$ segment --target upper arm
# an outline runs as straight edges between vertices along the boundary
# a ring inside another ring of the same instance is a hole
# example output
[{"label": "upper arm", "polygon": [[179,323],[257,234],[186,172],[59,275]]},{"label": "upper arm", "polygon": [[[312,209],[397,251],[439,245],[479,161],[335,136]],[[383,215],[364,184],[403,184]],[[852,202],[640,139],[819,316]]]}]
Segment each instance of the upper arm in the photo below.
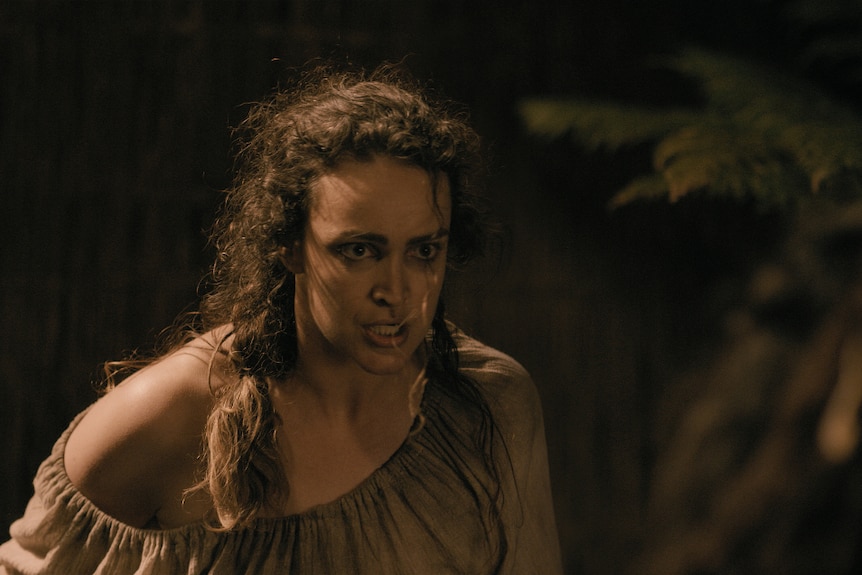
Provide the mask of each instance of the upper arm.
[{"label": "upper arm", "polygon": [[500,354],[494,356],[471,374],[478,380],[491,410],[499,435],[505,446],[502,457],[499,461],[504,496],[502,514],[510,546],[504,573],[540,573],[554,574],[563,572],[551,487],[547,447],[541,401],[537,388],[527,371],[513,359]]},{"label": "upper arm", "polygon": [[103,511],[118,520],[133,526],[142,527],[152,520],[165,501],[191,485],[180,485],[195,463],[211,402],[207,381],[208,367],[197,354],[178,353],[165,358],[130,377],[94,404],[72,433],[65,448],[64,462],[69,478],[79,491]]},{"label": "upper arm", "polygon": [[562,572],[562,562],[551,487],[547,445],[540,400],[536,389],[530,379],[530,391],[522,404],[523,424],[519,425],[516,416],[509,418],[510,432],[505,440],[511,445],[513,489],[509,490],[515,500],[504,511],[512,538],[512,573],[532,573],[553,574]]},{"label": "upper arm", "polygon": [[548,453],[540,399],[533,381],[529,379],[517,385],[524,387],[503,400],[508,403],[507,414],[501,419],[502,431],[511,460],[510,484],[504,479],[508,502],[504,503],[503,513],[511,543],[510,556],[506,559],[512,573],[532,573],[553,574],[562,572],[562,562],[551,487]]}]

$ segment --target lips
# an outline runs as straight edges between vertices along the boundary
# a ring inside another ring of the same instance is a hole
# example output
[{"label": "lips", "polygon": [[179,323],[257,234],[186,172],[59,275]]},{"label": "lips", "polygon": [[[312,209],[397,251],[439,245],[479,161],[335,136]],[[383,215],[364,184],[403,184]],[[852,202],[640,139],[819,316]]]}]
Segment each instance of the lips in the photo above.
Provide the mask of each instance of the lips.
[{"label": "lips", "polygon": [[385,336],[391,337],[396,335],[400,330],[402,326],[398,325],[374,325],[367,328],[367,329],[376,335]]},{"label": "lips", "polygon": [[366,338],[374,345],[380,347],[397,347],[403,345],[407,338],[408,330],[405,324],[401,323],[396,323],[392,324],[373,324],[364,326]]}]

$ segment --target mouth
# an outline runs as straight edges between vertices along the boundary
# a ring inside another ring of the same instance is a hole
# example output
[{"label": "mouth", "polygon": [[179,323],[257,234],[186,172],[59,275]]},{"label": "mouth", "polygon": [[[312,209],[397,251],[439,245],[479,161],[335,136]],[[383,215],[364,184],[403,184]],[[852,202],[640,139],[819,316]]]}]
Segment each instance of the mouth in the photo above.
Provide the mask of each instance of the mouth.
[{"label": "mouth", "polygon": [[399,324],[389,324],[385,325],[373,325],[368,327],[368,330],[377,335],[390,337],[394,336],[401,330],[403,326]]},{"label": "mouth", "polygon": [[374,324],[365,326],[366,337],[375,345],[381,347],[397,347],[403,344],[406,340],[408,329],[404,323],[394,323],[392,324]]}]

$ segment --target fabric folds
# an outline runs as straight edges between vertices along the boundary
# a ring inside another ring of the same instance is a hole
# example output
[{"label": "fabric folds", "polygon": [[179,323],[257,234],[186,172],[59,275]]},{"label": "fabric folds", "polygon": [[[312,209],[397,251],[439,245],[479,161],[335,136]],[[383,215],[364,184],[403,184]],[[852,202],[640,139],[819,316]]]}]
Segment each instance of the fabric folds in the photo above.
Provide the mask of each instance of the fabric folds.
[{"label": "fabric folds", "polygon": [[[514,360],[463,335],[458,338],[462,369],[477,381],[490,406],[502,443],[493,453],[502,475],[502,496],[498,500],[488,487],[490,479],[474,440],[479,430],[475,412],[452,399],[433,381],[428,384],[421,404],[426,423],[381,467],[355,489],[336,500],[294,516],[260,520],[251,528],[217,534],[200,522],[168,530],[139,529],[123,524],[102,512],[76,489],[64,471],[64,445],[83,415],[79,415],[59,439],[34,480],[35,493],[24,514],[10,529],[12,539],[0,546],[0,572],[9,574],[190,575],[397,573],[401,574],[492,573],[502,558],[502,573],[553,575],[562,571],[551,499],[541,410],[535,387],[526,372]],[[489,529],[489,519],[498,507],[505,525],[511,526],[501,533]]]}]

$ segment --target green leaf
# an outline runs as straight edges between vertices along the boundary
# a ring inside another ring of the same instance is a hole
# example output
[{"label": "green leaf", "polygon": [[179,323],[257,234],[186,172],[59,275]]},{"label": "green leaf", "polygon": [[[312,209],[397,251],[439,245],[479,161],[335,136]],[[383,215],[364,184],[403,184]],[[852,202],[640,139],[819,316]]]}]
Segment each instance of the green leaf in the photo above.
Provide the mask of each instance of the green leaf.
[{"label": "green leaf", "polygon": [[570,99],[527,99],[519,107],[528,131],[549,138],[571,137],[588,149],[618,149],[624,146],[649,142],[654,143],[653,162],[654,175],[636,178],[615,196],[610,205],[623,205],[638,199],[666,198],[671,202],[695,192],[740,199],[753,198],[762,209],[782,209],[796,204],[799,199],[827,190],[835,196],[862,196],[858,183],[862,178],[862,120],[858,111],[836,102],[811,84],[748,61],[700,50],[688,50],[675,57],[656,61],[698,81],[706,102],[702,109],[636,107],[630,104],[591,101],[574,97]]},{"label": "green leaf", "polygon": [[635,178],[616,194],[612,198],[609,203],[609,207],[613,209],[618,208],[639,201],[657,200],[668,197],[669,192],[667,184],[664,178],[659,174],[651,174]]},{"label": "green leaf", "polygon": [[556,138],[568,134],[581,144],[590,149],[617,149],[623,146],[654,140],[671,130],[696,120],[698,113],[693,111],[646,109],[614,104],[575,99],[567,100],[528,99],[521,102],[519,109],[528,131],[541,136]]}]

